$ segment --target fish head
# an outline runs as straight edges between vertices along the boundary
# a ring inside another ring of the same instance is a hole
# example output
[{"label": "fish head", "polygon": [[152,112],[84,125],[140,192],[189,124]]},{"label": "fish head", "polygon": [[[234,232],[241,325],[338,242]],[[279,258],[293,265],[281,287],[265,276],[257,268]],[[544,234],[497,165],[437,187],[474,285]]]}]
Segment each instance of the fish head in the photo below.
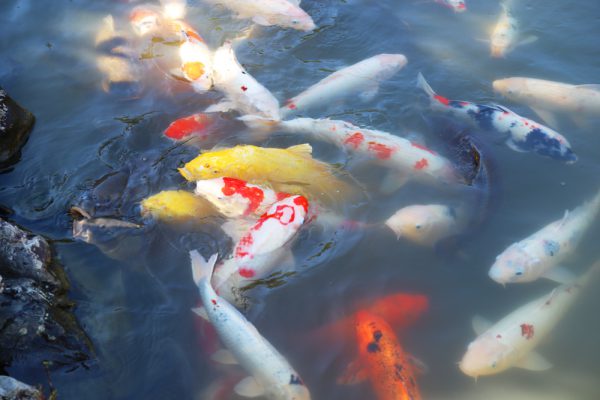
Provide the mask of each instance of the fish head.
[{"label": "fish head", "polygon": [[526,87],[526,83],[524,78],[507,78],[505,79],[495,80],[493,83],[493,87],[495,91],[508,98],[512,100],[524,99],[525,97],[523,92]]},{"label": "fish head", "polygon": [[405,238],[413,242],[425,245],[432,245],[432,235],[436,236],[434,231],[436,223],[439,218],[438,210],[426,205],[416,205],[403,208],[387,220],[385,224],[396,233],[398,238]]},{"label": "fish head", "polygon": [[489,272],[489,277],[496,282],[501,284],[525,282],[530,281],[530,271],[538,265],[541,261],[538,257],[533,257],[518,245],[512,245],[497,257]]},{"label": "fish head", "polygon": [[177,141],[186,139],[193,134],[196,134],[202,138],[204,138],[208,136],[210,132],[210,128],[215,124],[217,117],[211,113],[199,113],[188,117],[181,118],[171,123],[168,128],[164,131],[164,135],[169,138]]},{"label": "fish head", "polygon": [[383,318],[364,309],[361,309],[355,315],[355,329],[358,347],[361,353],[365,354],[376,353],[381,350],[380,347],[382,340],[389,335],[394,335],[392,329],[389,325]]},{"label": "fish head", "polygon": [[454,11],[459,13],[461,12],[465,12],[467,9],[466,2],[463,0],[449,0],[449,3],[451,7]]},{"label": "fish head", "polygon": [[173,190],[169,191],[163,191],[156,194],[145,199],[141,202],[140,212],[143,217],[161,220],[175,220],[200,219],[209,215],[211,207],[207,204],[205,200],[191,193],[180,190]]},{"label": "fish head", "polygon": [[315,30],[316,26],[312,18],[303,10],[299,7],[290,4],[282,16],[277,16],[278,21],[275,24],[288,28],[309,32]]},{"label": "fish head", "polygon": [[193,41],[187,41],[182,43],[179,49],[179,53],[181,60],[181,70],[184,77],[193,84],[192,85],[196,91],[207,91],[212,88],[213,84],[212,68],[210,58],[210,54],[205,44]]},{"label": "fish head", "polygon": [[134,8],[131,12],[129,16],[130,23],[134,31],[137,35],[142,37],[158,30],[160,23],[160,14],[154,7],[142,5]]},{"label": "fish head", "polygon": [[238,179],[232,178],[220,177],[220,178],[201,180],[197,181],[195,193],[205,198],[211,203],[224,215],[230,218],[242,216],[248,207],[248,201],[242,196],[236,196],[237,191],[235,189],[239,187],[246,187],[246,182]]},{"label": "fish head", "polygon": [[506,355],[509,348],[507,345],[501,342],[500,338],[490,333],[485,333],[469,344],[465,354],[459,364],[460,370],[465,374],[472,377],[491,375],[502,371],[507,368]]},{"label": "fish head", "polygon": [[202,153],[179,170],[183,177],[190,181],[194,181],[207,179],[211,179],[224,176],[235,176],[234,171],[238,170],[244,165],[243,160],[244,150],[237,147],[235,148],[216,150]]},{"label": "fish head", "polygon": [[376,301],[367,307],[368,310],[375,314],[380,316],[389,322],[392,327],[396,329],[408,326],[414,323],[422,314],[426,312],[429,307],[429,301],[427,296],[419,294],[401,293],[391,294]]}]

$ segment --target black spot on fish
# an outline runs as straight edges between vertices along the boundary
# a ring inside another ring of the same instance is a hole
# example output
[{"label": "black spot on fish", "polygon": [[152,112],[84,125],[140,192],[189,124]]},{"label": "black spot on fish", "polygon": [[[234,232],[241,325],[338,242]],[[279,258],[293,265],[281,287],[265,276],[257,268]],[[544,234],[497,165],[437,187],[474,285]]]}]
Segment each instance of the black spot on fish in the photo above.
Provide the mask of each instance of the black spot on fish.
[{"label": "black spot on fish", "polygon": [[514,128],[517,124],[517,122],[515,121],[510,124],[510,128]]},{"label": "black spot on fish", "polygon": [[373,335],[374,340],[378,343],[382,337],[383,335],[381,331],[379,330],[378,330],[374,332]]},{"label": "black spot on fish", "polygon": [[372,342],[367,345],[367,351],[371,353],[380,352],[381,350],[379,346],[376,342]]},{"label": "black spot on fish", "polygon": [[304,385],[300,377],[292,374],[290,377],[290,385]]},{"label": "black spot on fish", "polygon": [[577,156],[573,153],[571,149],[565,147],[556,139],[551,137],[538,127],[534,129],[530,130],[526,137],[526,141],[514,142],[519,148],[525,151],[530,151],[544,156],[568,162],[573,162],[577,160]]},{"label": "black spot on fish", "polygon": [[395,370],[395,377],[400,380],[403,380],[402,372],[403,370],[403,366],[399,364],[395,364],[394,366]]},{"label": "black spot on fish", "polygon": [[488,106],[480,105],[476,105],[477,110],[469,110],[468,113],[472,119],[474,119],[481,128],[488,130],[493,130],[493,118],[495,113],[502,111],[497,108]]},{"label": "black spot on fish", "polygon": [[547,255],[551,256],[551,257],[556,255],[560,250],[560,245],[558,242],[551,240],[545,240],[544,243],[544,250]]}]

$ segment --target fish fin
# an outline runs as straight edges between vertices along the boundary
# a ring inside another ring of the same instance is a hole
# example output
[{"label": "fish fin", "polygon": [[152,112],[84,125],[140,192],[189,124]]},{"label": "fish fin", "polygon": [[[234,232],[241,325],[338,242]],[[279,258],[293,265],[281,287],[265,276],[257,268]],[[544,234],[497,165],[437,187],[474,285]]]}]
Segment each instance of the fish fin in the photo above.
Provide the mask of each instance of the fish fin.
[{"label": "fish fin", "polygon": [[270,26],[273,24],[267,20],[264,16],[260,15],[255,15],[252,19],[253,22],[259,25],[264,26]]},{"label": "fish fin", "polygon": [[584,89],[591,90],[600,91],[600,84],[586,84],[582,85],[578,85],[574,88],[579,89]]},{"label": "fish fin", "polygon": [[407,139],[412,143],[427,147],[426,146],[426,141],[424,135],[420,133],[415,132],[411,132],[405,135],[406,140]]},{"label": "fish fin", "polygon": [[361,93],[358,96],[362,102],[368,102],[374,99],[377,94],[379,90],[379,85],[373,85]]},{"label": "fish fin", "polygon": [[233,102],[227,101],[222,101],[220,102],[212,105],[208,107],[203,111],[207,113],[221,112],[225,113],[235,109],[235,105]]},{"label": "fish fin", "polygon": [[199,307],[195,308],[190,309],[193,313],[207,321],[210,321],[206,310],[204,307]]},{"label": "fish fin", "polygon": [[510,138],[506,140],[505,143],[510,149],[516,152],[522,153],[526,153],[527,151],[520,148],[516,142]]},{"label": "fish fin", "polygon": [[481,335],[493,326],[492,322],[478,315],[477,315],[472,318],[471,324],[472,322],[472,327],[474,331],[477,335]]},{"label": "fish fin", "polygon": [[537,352],[532,351],[519,361],[515,366],[515,367],[532,371],[544,371],[550,369],[552,366],[552,364]]},{"label": "fish fin", "polygon": [[433,97],[435,94],[435,92],[428,83],[425,79],[421,72],[419,72],[417,79],[417,87],[422,89],[429,97]]},{"label": "fish fin", "polygon": [[557,127],[558,126],[558,122],[556,116],[551,112],[547,110],[538,108],[531,107],[532,109],[544,122],[553,127]]},{"label": "fish fin", "polygon": [[258,383],[254,377],[248,376],[236,384],[234,388],[234,392],[240,396],[244,397],[248,397],[252,398],[262,396],[264,393],[264,388]]},{"label": "fish fin", "polygon": [[417,375],[422,375],[428,373],[429,369],[428,367],[423,361],[416,357],[409,354],[407,358],[411,365]]},{"label": "fish fin", "polygon": [[169,75],[174,78],[178,80],[188,82],[192,82],[190,79],[186,78],[181,69],[182,68],[171,68],[169,71]]},{"label": "fish fin", "polygon": [[249,219],[230,219],[223,223],[221,229],[231,238],[234,243],[237,243],[243,236],[247,234],[251,227],[257,222]]},{"label": "fish fin", "polygon": [[209,279],[212,275],[218,256],[216,253],[212,255],[208,261],[203,258],[195,249],[190,252],[191,266],[192,264],[193,279],[196,285],[199,285],[203,279]]},{"label": "fish fin", "polygon": [[530,44],[536,42],[539,38],[536,36],[532,35],[530,36],[529,36],[520,41],[517,45],[518,46]]},{"label": "fish fin", "polygon": [[409,176],[405,174],[401,174],[395,171],[389,171],[382,181],[380,189],[382,193],[386,194],[390,194],[396,191],[402,187],[410,180]]},{"label": "fish fin", "polygon": [[542,276],[547,279],[557,282],[561,284],[566,284],[575,282],[577,278],[571,271],[563,267],[557,266],[548,271]]},{"label": "fish fin", "polygon": [[312,155],[312,147],[310,144],[304,143],[306,144],[301,144],[292,146],[286,149],[289,151],[301,156],[310,158]]},{"label": "fish fin", "polygon": [[359,362],[361,361],[357,359],[348,364],[346,368],[342,374],[336,379],[336,383],[342,385],[354,385],[366,381],[368,378],[368,372],[366,368]]},{"label": "fish fin", "polygon": [[568,220],[570,215],[570,211],[567,209],[565,212],[563,217],[558,225],[557,224],[556,230],[559,230],[564,227],[564,226]]},{"label": "fish fin", "polygon": [[216,362],[220,364],[227,365],[234,365],[238,364],[238,362],[234,355],[228,350],[222,348],[222,349],[217,350],[216,352],[211,355],[211,359]]}]

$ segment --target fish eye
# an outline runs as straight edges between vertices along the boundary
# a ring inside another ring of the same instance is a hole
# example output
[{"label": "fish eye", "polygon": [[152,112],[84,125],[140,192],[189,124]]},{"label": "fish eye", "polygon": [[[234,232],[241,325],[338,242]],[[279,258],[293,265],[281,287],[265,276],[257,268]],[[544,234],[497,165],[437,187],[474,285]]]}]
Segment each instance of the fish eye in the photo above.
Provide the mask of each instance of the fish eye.
[{"label": "fish eye", "polygon": [[520,276],[524,274],[523,273],[522,271],[519,271],[515,272],[515,274],[516,276]]},{"label": "fish eye", "polygon": [[415,228],[418,230],[422,228],[422,225],[418,224],[417,225],[416,223]]},{"label": "fish eye", "polygon": [[297,24],[300,22],[297,20],[292,20],[292,22],[291,20],[292,24]]},{"label": "fish eye", "polygon": [[492,361],[491,368],[496,368],[497,367],[497,363],[495,360],[493,363]]}]

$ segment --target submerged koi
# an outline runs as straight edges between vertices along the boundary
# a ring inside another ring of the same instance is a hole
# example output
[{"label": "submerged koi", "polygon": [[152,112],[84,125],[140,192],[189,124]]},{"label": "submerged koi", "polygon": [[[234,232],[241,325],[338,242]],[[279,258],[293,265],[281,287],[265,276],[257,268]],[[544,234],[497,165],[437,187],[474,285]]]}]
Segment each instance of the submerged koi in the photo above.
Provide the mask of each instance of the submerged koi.
[{"label": "submerged koi", "polygon": [[573,152],[569,143],[562,135],[548,127],[521,116],[500,105],[481,105],[465,101],[450,100],[440,95],[436,94],[426,81],[423,75],[419,73],[418,80],[418,86],[423,89],[430,99],[432,109],[446,112],[476,124],[482,129],[493,130],[509,136],[506,142],[507,146],[516,152],[532,152],[568,163],[573,163],[577,161],[577,157]]},{"label": "submerged koi", "polygon": [[440,4],[449,8],[458,13],[464,12],[468,9],[467,8],[465,0],[435,0],[436,3]]}]

